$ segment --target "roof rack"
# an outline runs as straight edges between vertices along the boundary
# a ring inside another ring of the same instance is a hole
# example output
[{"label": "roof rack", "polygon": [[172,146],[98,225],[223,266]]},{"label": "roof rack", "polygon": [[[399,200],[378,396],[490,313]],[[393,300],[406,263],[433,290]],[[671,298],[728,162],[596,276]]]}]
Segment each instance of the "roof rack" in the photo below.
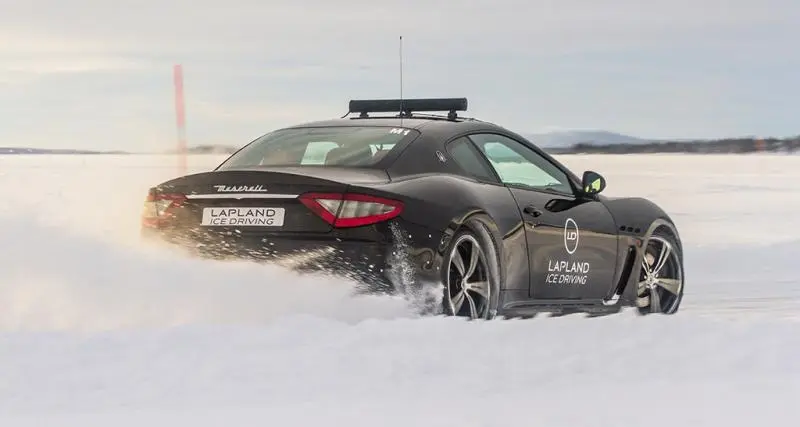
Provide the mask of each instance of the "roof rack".
[{"label": "roof rack", "polygon": [[360,118],[369,118],[369,113],[384,112],[398,112],[400,117],[412,117],[413,112],[431,112],[448,111],[448,120],[454,120],[458,118],[457,111],[467,111],[468,102],[467,98],[419,98],[415,99],[386,99],[364,100],[351,100],[349,103],[349,109],[348,114],[355,113],[360,113]]}]

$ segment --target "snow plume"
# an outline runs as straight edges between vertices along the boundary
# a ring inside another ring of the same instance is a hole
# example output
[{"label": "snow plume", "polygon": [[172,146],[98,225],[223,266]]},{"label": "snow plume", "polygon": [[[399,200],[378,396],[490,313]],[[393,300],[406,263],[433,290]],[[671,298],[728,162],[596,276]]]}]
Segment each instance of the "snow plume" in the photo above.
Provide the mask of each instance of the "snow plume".
[{"label": "snow plume", "polygon": [[281,316],[302,314],[325,317],[346,322],[355,322],[368,318],[387,318],[416,316],[416,311],[401,297],[355,295],[353,282],[319,275],[301,275],[279,266],[240,262],[219,262],[187,258],[176,253],[158,248],[144,250],[89,238],[57,226],[47,226],[31,220],[5,217],[0,237],[6,243],[0,251],[0,329],[83,330],[171,326],[198,323],[215,323],[269,322]]},{"label": "snow plume", "polygon": [[[391,223],[393,242],[392,251],[387,261],[392,267],[390,278],[397,293],[403,296],[414,307],[417,312],[425,314],[440,314],[443,295],[442,283],[419,283],[410,254],[411,242],[411,236],[395,223]],[[433,254],[431,254],[431,261],[433,261]]]}]

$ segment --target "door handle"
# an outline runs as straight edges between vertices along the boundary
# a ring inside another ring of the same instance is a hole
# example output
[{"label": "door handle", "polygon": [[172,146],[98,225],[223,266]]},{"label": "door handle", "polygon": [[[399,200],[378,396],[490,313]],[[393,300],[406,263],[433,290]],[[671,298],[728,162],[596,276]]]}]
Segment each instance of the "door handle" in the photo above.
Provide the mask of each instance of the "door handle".
[{"label": "door handle", "polygon": [[534,217],[538,217],[543,213],[533,205],[527,205],[523,210],[523,212]]}]

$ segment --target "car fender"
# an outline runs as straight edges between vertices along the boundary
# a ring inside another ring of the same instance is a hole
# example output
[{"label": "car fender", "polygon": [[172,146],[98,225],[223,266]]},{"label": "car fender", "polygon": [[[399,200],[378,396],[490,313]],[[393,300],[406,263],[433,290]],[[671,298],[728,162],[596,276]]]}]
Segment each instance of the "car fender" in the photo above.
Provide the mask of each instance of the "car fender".
[{"label": "car fender", "polygon": [[647,238],[654,230],[660,226],[664,226],[677,235],[677,228],[672,220],[665,210],[650,200],[642,197],[627,197],[625,198],[607,198],[603,202],[613,217],[621,235],[635,236],[641,238]]},{"label": "car fender", "polygon": [[607,199],[603,201],[615,219],[619,232],[621,250],[632,249],[635,257],[632,261],[632,267],[627,278],[622,278],[624,282],[624,299],[630,301],[635,300],[635,289],[641,269],[641,262],[643,258],[646,242],[655,231],[660,228],[665,228],[674,235],[680,250],[682,251],[682,244],[677,227],[669,215],[659,206],[650,200],[640,197],[627,197],[623,198]]},{"label": "car fender", "polygon": [[439,235],[439,240],[434,249],[437,255],[436,265],[440,267],[452,236],[471,219],[478,219],[487,227],[495,243],[501,266],[501,283],[506,283],[505,278],[512,277],[511,282],[527,286],[528,282],[527,246],[521,214],[518,205],[507,187],[501,185],[481,183],[464,177],[450,175],[431,174],[414,176],[394,181],[390,184],[380,186],[380,190],[400,195],[407,205],[402,215],[403,220],[425,228]]}]

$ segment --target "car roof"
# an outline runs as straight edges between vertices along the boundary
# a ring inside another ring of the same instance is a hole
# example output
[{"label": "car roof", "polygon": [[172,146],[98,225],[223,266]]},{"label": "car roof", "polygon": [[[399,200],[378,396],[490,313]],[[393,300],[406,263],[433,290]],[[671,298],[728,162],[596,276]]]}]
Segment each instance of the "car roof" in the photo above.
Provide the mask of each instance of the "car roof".
[{"label": "car roof", "polygon": [[444,136],[473,131],[498,131],[515,135],[515,133],[498,125],[491,123],[471,118],[457,118],[453,120],[442,117],[420,115],[420,116],[405,117],[401,118],[397,116],[385,117],[357,117],[341,118],[308,122],[287,127],[283,129],[292,129],[316,127],[399,127],[419,130],[426,134],[434,134],[438,136]]},{"label": "car roof", "polygon": [[[398,115],[386,116],[349,116],[352,111],[343,117],[333,119],[313,121],[289,126],[278,130],[323,127],[394,127],[419,130],[424,136],[427,143],[433,140],[444,142],[452,138],[471,133],[495,133],[502,134],[525,144],[532,148],[545,158],[559,167],[572,179],[579,183],[579,178],[568,168],[543,150],[534,142],[520,134],[502,126],[475,118],[463,117],[450,118],[446,116],[427,114],[413,114],[409,116],[402,117]],[[389,156],[380,161],[392,163],[396,160],[396,156]],[[430,146],[428,143],[423,146]]]}]

